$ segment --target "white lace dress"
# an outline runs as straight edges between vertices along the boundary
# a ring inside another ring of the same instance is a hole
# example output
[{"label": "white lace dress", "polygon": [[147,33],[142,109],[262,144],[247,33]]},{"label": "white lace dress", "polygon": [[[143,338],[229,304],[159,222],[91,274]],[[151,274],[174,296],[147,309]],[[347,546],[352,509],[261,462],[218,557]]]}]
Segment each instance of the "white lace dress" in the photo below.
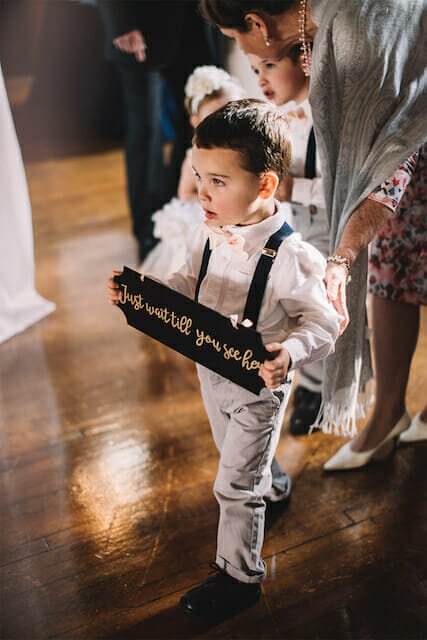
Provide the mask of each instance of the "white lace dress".
[{"label": "white lace dress", "polygon": [[16,135],[0,66],[0,238],[0,343],[20,332],[55,310],[55,305],[39,295],[35,289],[34,280],[34,260],[32,218],[25,174],[20,150]]},{"label": "white lace dress", "polygon": [[171,201],[153,215],[154,227],[154,236],[161,240],[148,255],[140,267],[142,273],[153,276],[163,281],[182,267],[186,258],[187,248],[193,237],[194,231],[204,219],[203,211],[197,200],[181,200],[174,197]]}]

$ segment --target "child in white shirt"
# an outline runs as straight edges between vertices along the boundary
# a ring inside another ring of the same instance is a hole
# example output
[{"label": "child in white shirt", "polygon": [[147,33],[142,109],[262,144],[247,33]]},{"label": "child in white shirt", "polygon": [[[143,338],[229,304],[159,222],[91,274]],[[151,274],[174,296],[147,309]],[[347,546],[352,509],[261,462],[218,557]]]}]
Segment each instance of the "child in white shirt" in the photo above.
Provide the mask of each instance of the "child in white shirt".
[{"label": "child in white shirt", "polygon": [[[311,243],[327,258],[329,251],[329,235],[319,157],[317,153],[311,109],[308,99],[309,91],[309,78],[305,75],[302,64],[300,44],[279,60],[263,59],[251,54],[248,57],[259,84],[266,98],[281,108],[287,116],[289,125],[288,138],[291,144],[292,159],[289,174],[283,178],[278,193],[278,199],[291,202],[293,228],[301,234],[304,240]],[[294,400],[294,410],[290,418],[289,430],[294,435],[300,435],[308,432],[315,420],[321,404],[321,390],[323,375],[323,362],[316,361],[301,368],[299,374],[299,384],[295,391]]]},{"label": "child in white shirt", "polygon": [[[266,499],[281,500],[281,495],[272,496],[272,463],[288,398],[293,370],[308,362],[326,357],[332,352],[338,334],[339,318],[327,299],[323,281],[326,261],[314,247],[305,242],[287,225],[284,212],[278,209],[275,193],[290,160],[286,118],[275,108],[259,100],[241,100],[230,103],[207,117],[196,129],[193,144],[192,161],[205,221],[194,233],[194,242],[185,265],[165,282],[171,287],[228,317],[235,316],[240,322],[247,318],[261,335],[267,350],[274,353],[274,359],[265,361],[258,370],[266,385],[258,396],[204,367],[197,365],[202,395],[220,457],[214,492],[220,508],[215,575],[183,596],[181,605],[187,613],[218,620],[255,603],[260,595],[260,583],[265,575],[265,565],[261,557]],[[118,286],[110,280],[110,301],[119,301]]]}]

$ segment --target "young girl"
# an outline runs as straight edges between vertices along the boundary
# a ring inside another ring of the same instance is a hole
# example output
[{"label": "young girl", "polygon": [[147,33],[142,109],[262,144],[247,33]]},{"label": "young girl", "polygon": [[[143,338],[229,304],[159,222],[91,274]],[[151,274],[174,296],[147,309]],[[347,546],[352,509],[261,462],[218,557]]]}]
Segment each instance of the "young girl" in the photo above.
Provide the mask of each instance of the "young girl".
[{"label": "young girl", "polygon": [[[154,229],[154,236],[160,239],[159,243],[150,253],[140,267],[141,271],[162,279],[178,270],[185,261],[188,242],[192,237],[192,231],[196,222],[204,220],[202,210],[197,200],[197,190],[191,162],[191,149],[189,149],[183,162],[177,196],[153,215]],[[185,105],[189,115],[192,127],[196,128],[201,121],[211,113],[222,107],[230,101],[244,97],[244,92],[241,86],[224,70],[214,66],[202,66],[195,69],[188,79],[185,88]]]}]

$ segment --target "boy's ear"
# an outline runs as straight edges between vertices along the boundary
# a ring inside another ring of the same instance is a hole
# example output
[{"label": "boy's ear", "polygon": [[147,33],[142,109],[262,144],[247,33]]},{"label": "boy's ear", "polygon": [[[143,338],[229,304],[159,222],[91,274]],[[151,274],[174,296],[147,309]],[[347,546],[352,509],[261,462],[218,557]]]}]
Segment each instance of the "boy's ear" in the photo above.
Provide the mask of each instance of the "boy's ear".
[{"label": "boy's ear", "polygon": [[264,199],[267,199],[274,195],[278,187],[279,183],[279,179],[277,174],[272,171],[268,171],[262,175],[260,181],[259,196]]}]

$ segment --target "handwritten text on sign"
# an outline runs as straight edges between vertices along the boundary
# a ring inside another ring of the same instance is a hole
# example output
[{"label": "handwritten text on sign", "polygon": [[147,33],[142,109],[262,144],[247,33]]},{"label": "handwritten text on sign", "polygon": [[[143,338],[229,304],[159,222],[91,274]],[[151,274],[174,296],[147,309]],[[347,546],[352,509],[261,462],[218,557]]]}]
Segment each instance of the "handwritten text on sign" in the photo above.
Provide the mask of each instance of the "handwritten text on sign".
[{"label": "handwritten text on sign", "polygon": [[116,278],[121,287],[119,306],[125,314],[129,324],[197,362],[255,393],[259,393],[264,384],[258,373],[261,363],[272,355],[265,350],[259,334],[255,331],[239,325],[235,329],[229,320],[220,314],[147,277],[142,280],[139,273],[125,267],[122,275]]}]

